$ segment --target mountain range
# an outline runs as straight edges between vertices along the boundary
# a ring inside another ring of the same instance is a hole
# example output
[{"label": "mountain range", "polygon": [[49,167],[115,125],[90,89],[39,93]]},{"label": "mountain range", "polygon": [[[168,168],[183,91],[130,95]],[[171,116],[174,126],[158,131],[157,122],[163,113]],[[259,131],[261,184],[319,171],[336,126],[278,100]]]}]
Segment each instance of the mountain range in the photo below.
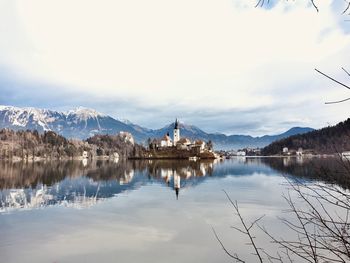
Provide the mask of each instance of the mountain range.
[{"label": "mountain range", "polygon": [[[65,112],[27,107],[23,108],[10,106],[0,106],[0,128],[8,128],[16,130],[38,130],[39,132],[50,131],[54,131],[63,136],[69,138],[85,139],[96,134],[115,134],[121,131],[130,132],[138,143],[145,143],[148,138],[159,138],[168,133],[172,134],[174,123],[171,123],[160,129],[150,129],[134,124],[127,120],[120,120],[100,113],[95,110],[81,107]],[[313,131],[313,128],[301,127],[294,127],[281,134],[273,135],[267,135],[259,137],[254,137],[247,135],[227,135],[219,133],[207,133],[195,126],[182,123],[180,123],[180,135],[192,139],[201,139],[206,141],[210,140],[213,142],[215,149],[237,149],[247,147],[264,147],[275,141],[297,134],[301,134]]]}]

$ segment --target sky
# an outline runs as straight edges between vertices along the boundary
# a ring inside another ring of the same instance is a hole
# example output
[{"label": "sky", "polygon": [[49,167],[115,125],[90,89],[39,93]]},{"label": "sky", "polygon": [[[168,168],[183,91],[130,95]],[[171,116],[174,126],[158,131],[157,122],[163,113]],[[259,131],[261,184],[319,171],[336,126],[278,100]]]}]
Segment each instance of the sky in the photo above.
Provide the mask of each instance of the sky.
[{"label": "sky", "polygon": [[195,125],[208,132],[258,135],[279,133],[295,126],[318,128],[335,124],[349,117],[350,102],[325,106],[325,102],[349,97],[349,91],[317,73],[315,68],[350,84],[350,79],[340,67],[350,68],[350,16],[342,13],[346,6],[346,0],[316,0],[319,12],[307,1],[272,1],[263,7],[255,8],[256,0],[130,0],[126,1],[112,0],[93,1],[89,0],[0,0],[0,104],[5,105],[38,107],[64,111],[80,106],[92,108],[116,118],[124,119],[149,128],[160,128],[179,118],[182,122]]}]

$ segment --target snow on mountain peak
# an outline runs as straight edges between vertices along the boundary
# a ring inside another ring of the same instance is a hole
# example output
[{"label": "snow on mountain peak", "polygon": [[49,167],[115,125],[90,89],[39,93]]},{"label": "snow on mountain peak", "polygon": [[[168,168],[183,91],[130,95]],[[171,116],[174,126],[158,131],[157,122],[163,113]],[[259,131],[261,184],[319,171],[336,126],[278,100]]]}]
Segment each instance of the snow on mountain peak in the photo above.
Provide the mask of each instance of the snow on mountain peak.
[{"label": "snow on mountain peak", "polygon": [[[48,123],[52,122],[56,119],[53,116],[54,112],[50,111],[51,110],[38,109],[30,107],[21,108],[12,106],[5,106],[1,105],[0,107],[0,111],[1,111],[5,112],[5,116],[6,118],[11,124],[15,126],[26,127],[29,123],[34,121],[35,122],[45,130],[50,130]],[[59,114],[61,113],[56,112]]]},{"label": "snow on mountain peak", "polygon": [[130,125],[134,125],[134,123],[133,123],[127,119],[121,118],[117,118],[115,119],[125,124]]},{"label": "snow on mountain peak", "polygon": [[91,109],[79,106],[73,110],[68,111],[67,114],[69,116],[75,115],[79,118],[85,120],[91,118],[103,117],[106,116],[102,114],[93,109]]}]

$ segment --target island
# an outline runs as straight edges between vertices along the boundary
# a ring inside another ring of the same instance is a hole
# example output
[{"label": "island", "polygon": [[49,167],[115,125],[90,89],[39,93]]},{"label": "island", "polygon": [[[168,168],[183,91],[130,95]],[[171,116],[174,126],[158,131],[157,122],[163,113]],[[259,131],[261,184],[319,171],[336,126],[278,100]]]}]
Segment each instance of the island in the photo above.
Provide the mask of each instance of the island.
[{"label": "island", "polygon": [[204,159],[215,159],[219,157],[213,150],[213,146],[211,141],[205,142],[202,140],[194,140],[192,141],[188,138],[183,137],[182,139],[180,136],[180,127],[179,122],[176,118],[174,125],[173,134],[173,138],[172,140],[169,133],[165,134],[164,137],[160,138],[148,139],[148,148],[140,154],[129,157],[129,159],[187,159],[191,160]]}]

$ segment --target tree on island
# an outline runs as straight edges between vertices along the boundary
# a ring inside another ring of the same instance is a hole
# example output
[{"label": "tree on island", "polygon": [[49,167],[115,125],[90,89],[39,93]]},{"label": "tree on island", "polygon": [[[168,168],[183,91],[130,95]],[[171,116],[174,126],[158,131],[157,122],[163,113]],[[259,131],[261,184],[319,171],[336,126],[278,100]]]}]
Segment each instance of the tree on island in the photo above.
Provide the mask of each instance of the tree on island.
[{"label": "tree on island", "polygon": [[213,143],[210,139],[207,143],[208,150],[213,150]]}]

